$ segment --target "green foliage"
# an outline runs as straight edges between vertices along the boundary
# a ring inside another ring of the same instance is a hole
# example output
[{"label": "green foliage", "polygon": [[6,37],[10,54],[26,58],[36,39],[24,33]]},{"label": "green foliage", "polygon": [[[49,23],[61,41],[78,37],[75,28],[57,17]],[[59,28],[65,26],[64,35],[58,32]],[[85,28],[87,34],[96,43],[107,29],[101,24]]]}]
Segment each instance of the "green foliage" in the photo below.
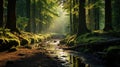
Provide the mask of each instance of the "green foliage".
[{"label": "green foliage", "polygon": [[10,49],[10,48],[20,46],[20,42],[18,37],[14,34],[9,31],[9,29],[1,29],[0,34],[1,34],[0,37],[0,51],[2,51]]},{"label": "green foliage", "polygon": [[33,43],[36,43],[46,40],[46,39],[51,37],[51,34],[34,34],[26,32],[22,32],[21,30],[21,34],[20,34],[14,32],[12,34],[9,30],[5,29],[3,33],[3,29],[0,29],[0,51],[3,51],[8,50],[14,47],[17,48],[15,47],[22,46],[28,46]]},{"label": "green foliage", "polygon": [[77,36],[76,34],[72,35],[67,35],[67,37],[59,42],[61,43],[65,43],[70,46],[74,46],[75,43],[76,45],[76,41],[75,40]]},{"label": "green foliage", "polygon": [[93,33],[89,34],[91,33],[87,33],[82,35],[78,37],[77,37],[76,41],[78,42],[76,43],[82,43],[80,44],[85,43],[91,43],[100,42],[105,40],[107,39],[100,36],[98,35],[100,34],[91,34]]},{"label": "green foliage", "polygon": [[65,39],[60,42],[63,43],[67,43],[68,45],[75,46],[76,44],[79,45],[79,44],[92,43],[101,42],[107,40],[107,39],[108,38],[104,37],[105,36],[100,33],[87,33],[80,36],[75,35],[77,34],[70,36],[72,35],[68,35]]},{"label": "green foliage", "polygon": [[0,51],[8,50],[9,49],[13,47],[16,47],[20,45],[20,41],[18,39],[10,38],[0,38]]},{"label": "green foliage", "polygon": [[21,30],[25,30],[26,26],[27,26],[28,18],[24,17],[19,17],[21,16],[18,17],[16,22],[19,29]]}]

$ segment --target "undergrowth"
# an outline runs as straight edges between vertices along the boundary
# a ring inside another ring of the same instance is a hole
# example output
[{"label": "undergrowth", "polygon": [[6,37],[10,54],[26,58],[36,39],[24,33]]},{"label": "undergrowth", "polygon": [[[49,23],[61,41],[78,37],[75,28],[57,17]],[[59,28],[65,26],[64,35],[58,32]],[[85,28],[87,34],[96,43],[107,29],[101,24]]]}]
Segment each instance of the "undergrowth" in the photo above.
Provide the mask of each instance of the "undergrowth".
[{"label": "undergrowth", "polygon": [[0,29],[0,51],[3,51],[8,50],[14,47],[16,47],[16,48],[20,46],[24,46],[29,45],[35,43],[41,42],[48,39],[49,38],[51,38],[51,34],[35,34],[27,32],[25,32],[21,31],[21,34],[19,34],[15,32],[13,32],[11,33],[9,29]]}]

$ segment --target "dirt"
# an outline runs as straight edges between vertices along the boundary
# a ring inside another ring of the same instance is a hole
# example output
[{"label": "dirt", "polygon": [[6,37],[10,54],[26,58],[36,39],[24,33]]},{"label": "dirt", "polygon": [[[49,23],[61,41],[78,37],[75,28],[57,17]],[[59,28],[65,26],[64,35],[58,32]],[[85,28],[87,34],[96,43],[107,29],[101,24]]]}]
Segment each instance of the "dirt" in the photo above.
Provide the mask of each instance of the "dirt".
[{"label": "dirt", "polygon": [[23,48],[18,48],[17,51],[11,52],[6,51],[4,52],[0,52],[0,67],[62,67],[60,63],[59,63],[53,58],[48,54],[46,50],[40,48],[38,49],[31,49],[25,48],[21,47]]}]

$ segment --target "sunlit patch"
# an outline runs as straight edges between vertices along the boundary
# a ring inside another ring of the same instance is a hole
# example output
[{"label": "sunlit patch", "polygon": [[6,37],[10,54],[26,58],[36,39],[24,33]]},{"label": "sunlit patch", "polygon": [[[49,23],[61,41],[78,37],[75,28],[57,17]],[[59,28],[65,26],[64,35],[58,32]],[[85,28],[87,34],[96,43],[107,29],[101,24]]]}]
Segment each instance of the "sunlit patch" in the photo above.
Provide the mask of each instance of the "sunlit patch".
[{"label": "sunlit patch", "polygon": [[67,32],[66,28],[67,30],[68,28],[69,20],[69,16],[65,15],[68,13],[64,10],[63,10],[61,6],[58,6],[58,8],[56,8],[56,10],[58,13],[59,17],[53,18],[55,19],[51,22],[53,22],[49,27],[48,31],[50,32],[57,33],[61,33],[62,34]]}]

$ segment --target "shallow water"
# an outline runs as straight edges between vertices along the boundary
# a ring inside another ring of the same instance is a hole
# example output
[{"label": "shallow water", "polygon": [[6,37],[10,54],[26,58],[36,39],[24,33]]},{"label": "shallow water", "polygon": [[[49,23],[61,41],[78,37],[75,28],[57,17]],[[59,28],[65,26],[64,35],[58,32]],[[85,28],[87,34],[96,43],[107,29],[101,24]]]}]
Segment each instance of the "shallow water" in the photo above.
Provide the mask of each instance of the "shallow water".
[{"label": "shallow water", "polygon": [[[46,47],[45,48],[49,53],[51,56],[52,56],[58,61],[65,67],[104,67],[104,66],[101,62],[100,60],[99,62],[97,58],[93,58],[93,56],[89,55],[90,56],[86,55],[85,55],[79,52],[69,50],[65,51],[62,49],[60,49],[58,45],[60,40],[58,39],[54,39],[49,41],[48,41],[45,43]],[[91,59],[92,58],[94,59]]]}]

